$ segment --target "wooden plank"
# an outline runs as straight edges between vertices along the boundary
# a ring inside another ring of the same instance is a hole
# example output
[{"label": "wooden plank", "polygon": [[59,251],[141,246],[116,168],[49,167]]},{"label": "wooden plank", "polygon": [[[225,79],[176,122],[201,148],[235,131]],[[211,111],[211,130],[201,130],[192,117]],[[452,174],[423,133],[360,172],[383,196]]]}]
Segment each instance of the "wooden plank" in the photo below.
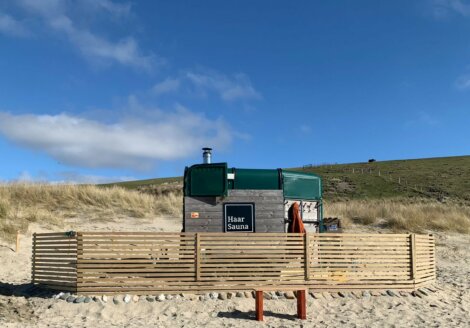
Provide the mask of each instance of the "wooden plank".
[{"label": "wooden plank", "polygon": [[310,278],[311,256],[310,251],[311,253],[310,240],[310,234],[306,233],[305,232],[304,239],[304,246],[305,272],[305,280],[309,280]]},{"label": "wooden plank", "polygon": [[201,244],[200,235],[198,232],[196,235],[195,254],[195,280],[198,281],[200,280],[201,272],[201,260],[202,262],[201,255],[202,257],[201,250]]}]

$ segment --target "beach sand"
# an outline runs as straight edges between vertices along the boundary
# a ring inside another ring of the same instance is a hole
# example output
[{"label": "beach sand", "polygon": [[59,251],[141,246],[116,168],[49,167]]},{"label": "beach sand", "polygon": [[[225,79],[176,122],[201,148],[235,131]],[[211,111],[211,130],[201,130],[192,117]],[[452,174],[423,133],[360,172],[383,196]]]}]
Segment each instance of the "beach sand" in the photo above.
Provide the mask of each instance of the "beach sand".
[{"label": "beach sand", "polygon": [[[29,233],[21,236],[20,252],[15,253],[10,245],[0,241],[0,327],[154,327],[336,327],[470,327],[470,239],[468,235],[437,233],[437,282],[430,288],[434,291],[424,290],[429,295],[413,296],[408,292],[402,296],[358,296],[348,293],[345,298],[327,293],[318,294],[318,299],[308,296],[307,320],[301,321],[296,318],[296,301],[291,299],[265,300],[265,321],[261,323],[254,320],[255,302],[253,298],[237,297],[225,300],[212,300],[206,295],[202,295],[203,300],[191,300],[194,296],[176,297],[171,300],[149,302],[144,299],[137,302],[124,303],[121,295],[119,304],[114,304],[111,296],[106,303],[101,301],[84,304],[74,304],[42,294],[30,286],[31,242],[31,233],[50,231],[35,225],[30,227]],[[138,225],[133,222],[112,222],[90,223],[78,218],[69,220],[66,230],[101,231],[180,231],[181,223],[178,219],[158,218],[151,220],[139,220]]]}]

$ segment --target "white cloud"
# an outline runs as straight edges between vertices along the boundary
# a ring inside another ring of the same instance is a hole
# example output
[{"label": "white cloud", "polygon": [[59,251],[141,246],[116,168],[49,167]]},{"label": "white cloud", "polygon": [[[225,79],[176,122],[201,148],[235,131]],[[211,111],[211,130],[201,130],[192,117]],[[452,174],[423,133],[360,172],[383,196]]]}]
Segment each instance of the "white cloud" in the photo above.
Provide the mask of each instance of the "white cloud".
[{"label": "white cloud", "polygon": [[228,126],[221,120],[212,120],[179,106],[171,113],[166,113],[156,110],[147,112],[147,115],[139,115],[144,118],[123,118],[114,123],[110,124],[66,114],[54,115],[14,115],[7,113],[0,113],[0,133],[17,144],[30,149],[44,152],[60,162],[69,165],[92,168],[129,168],[139,170],[150,169],[157,161],[171,160],[185,158],[197,152],[201,147],[209,145],[221,149],[225,148],[231,142],[233,134]]},{"label": "white cloud", "polygon": [[23,37],[29,35],[29,31],[28,30],[24,25],[24,24],[10,16],[2,13],[0,13],[0,33],[3,33],[10,36]]},{"label": "white cloud", "polygon": [[157,95],[158,95],[175,92],[179,89],[181,82],[179,79],[175,78],[168,78],[163,81],[156,84],[152,89],[153,93]]},{"label": "white cloud", "polygon": [[[33,15],[41,17],[49,28],[66,36],[69,41],[80,50],[82,54],[89,58],[105,61],[113,61],[117,63],[129,66],[146,69],[150,69],[153,64],[153,56],[146,56],[141,53],[137,42],[134,38],[130,37],[123,38],[116,42],[111,41],[103,37],[97,35],[90,30],[84,27],[78,27],[71,16],[67,12],[73,12],[73,8],[68,8],[69,2],[57,0],[45,0],[41,1],[33,0],[20,0],[19,3],[24,10]],[[95,2],[93,6],[103,9],[115,15],[124,15],[130,11],[130,5],[118,4],[108,0],[100,0]]]},{"label": "white cloud", "polygon": [[186,73],[185,78],[193,84],[199,91],[204,92],[209,91],[216,92],[224,101],[231,101],[245,99],[260,99],[261,96],[252,85],[250,79],[244,74],[236,74],[230,77],[226,75],[214,71],[196,72],[191,71]]}]

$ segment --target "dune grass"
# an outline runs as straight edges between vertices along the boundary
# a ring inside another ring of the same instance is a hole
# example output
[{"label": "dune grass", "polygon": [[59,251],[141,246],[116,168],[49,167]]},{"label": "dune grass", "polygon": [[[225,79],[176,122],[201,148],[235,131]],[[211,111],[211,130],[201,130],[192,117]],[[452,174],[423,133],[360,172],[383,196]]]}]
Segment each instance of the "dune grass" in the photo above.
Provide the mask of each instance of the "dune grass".
[{"label": "dune grass", "polygon": [[470,207],[451,202],[447,203],[442,203],[425,199],[416,199],[412,200],[408,199],[377,199],[373,200],[354,200],[334,202],[327,202],[325,205],[325,217],[337,217],[341,218],[345,225],[358,224],[373,226],[380,228],[390,229],[397,232],[418,232],[449,231],[470,234]]},{"label": "dune grass", "polygon": [[[107,187],[90,185],[7,184],[0,185],[0,239],[12,241],[17,231],[25,232],[31,223],[37,223],[42,226],[58,229],[65,225],[67,218],[104,221],[146,218],[166,216],[182,217],[182,185],[179,181],[154,185],[145,185],[132,190],[116,186]],[[470,234],[470,206],[450,200],[444,203],[426,198],[386,198],[382,199],[357,199],[325,201],[325,217],[340,217],[346,226],[361,225],[399,232],[420,232],[449,231]]]},{"label": "dune grass", "polygon": [[136,190],[130,190],[115,186],[107,188],[99,187],[92,185],[59,185],[37,184],[5,184],[0,186],[0,239],[12,240],[17,231],[26,231],[30,223],[36,222],[44,226],[54,226],[59,227],[63,225],[65,219],[76,217],[91,220],[110,220],[130,218],[140,218],[164,216],[180,216],[182,211],[182,199],[181,194],[170,190],[156,197],[150,194]]}]

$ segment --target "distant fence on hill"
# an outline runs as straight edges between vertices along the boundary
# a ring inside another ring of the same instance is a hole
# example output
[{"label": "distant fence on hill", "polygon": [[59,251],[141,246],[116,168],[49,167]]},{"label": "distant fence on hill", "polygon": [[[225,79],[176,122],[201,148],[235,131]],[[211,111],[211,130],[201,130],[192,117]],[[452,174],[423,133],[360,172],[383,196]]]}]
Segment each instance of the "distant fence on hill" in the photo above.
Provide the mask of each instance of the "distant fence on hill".
[{"label": "distant fence on hill", "polygon": [[58,290],[75,292],[81,294],[113,294],[122,293],[149,294],[161,292],[194,292],[232,290],[248,290],[263,286],[304,286],[314,290],[414,289],[435,280],[435,243],[433,235],[401,234],[341,234],[247,233],[173,233],[151,232],[78,232],[73,234],[59,233],[33,234],[32,280],[34,284]]}]

